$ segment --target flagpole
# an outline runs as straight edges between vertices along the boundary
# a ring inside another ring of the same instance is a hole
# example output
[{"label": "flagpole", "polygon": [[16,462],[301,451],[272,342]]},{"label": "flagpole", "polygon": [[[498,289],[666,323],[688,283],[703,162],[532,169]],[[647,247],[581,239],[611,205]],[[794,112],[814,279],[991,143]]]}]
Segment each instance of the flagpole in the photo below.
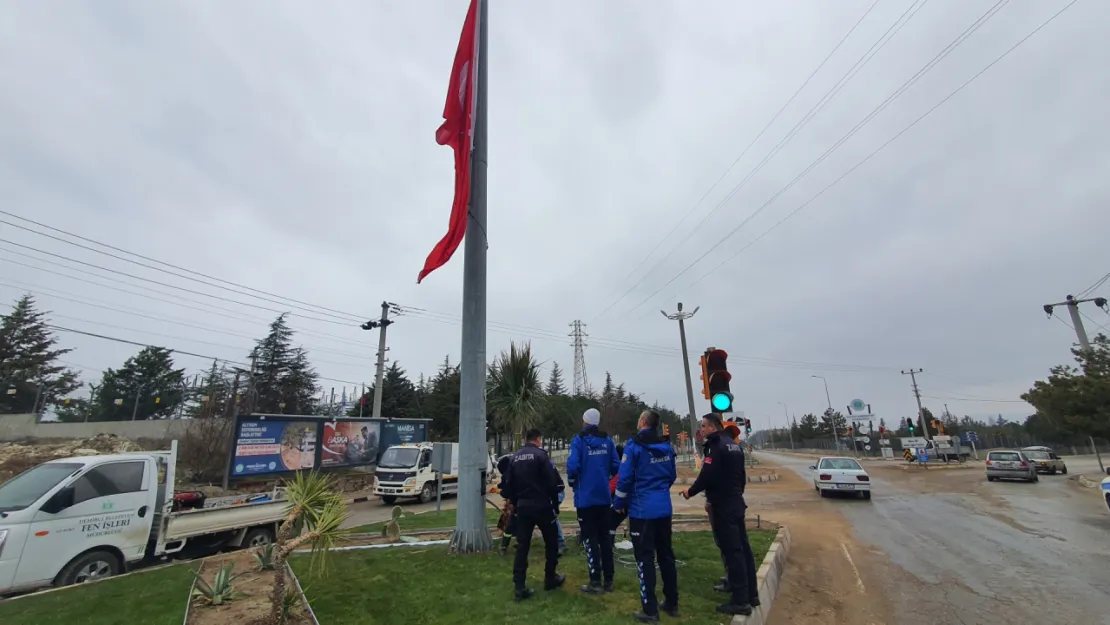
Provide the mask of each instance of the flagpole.
[{"label": "flagpole", "polygon": [[492,549],[492,539],[485,520],[486,436],[486,413],[485,390],[486,379],[487,273],[487,105],[487,88],[488,0],[476,0],[478,49],[474,83],[475,99],[473,139],[471,154],[471,180],[469,212],[465,234],[460,381],[459,493],[456,528],[451,538],[450,549],[453,553],[484,553]]}]

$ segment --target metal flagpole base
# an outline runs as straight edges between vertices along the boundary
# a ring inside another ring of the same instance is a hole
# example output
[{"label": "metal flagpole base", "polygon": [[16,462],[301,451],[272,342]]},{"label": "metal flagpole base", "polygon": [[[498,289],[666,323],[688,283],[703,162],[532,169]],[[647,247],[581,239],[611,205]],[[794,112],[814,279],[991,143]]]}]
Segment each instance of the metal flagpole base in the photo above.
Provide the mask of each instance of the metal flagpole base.
[{"label": "metal flagpole base", "polygon": [[485,526],[478,530],[468,529],[464,530],[456,528],[451,535],[449,546],[449,552],[453,554],[462,554],[483,553],[490,552],[493,547],[493,543],[491,534]]}]

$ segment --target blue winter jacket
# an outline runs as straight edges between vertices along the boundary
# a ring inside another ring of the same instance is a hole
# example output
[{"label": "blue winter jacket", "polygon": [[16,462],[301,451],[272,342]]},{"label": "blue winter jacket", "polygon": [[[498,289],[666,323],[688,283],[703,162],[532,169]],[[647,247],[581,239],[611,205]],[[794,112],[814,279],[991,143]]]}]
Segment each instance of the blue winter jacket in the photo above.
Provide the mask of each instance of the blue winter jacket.
[{"label": "blue winter jacket", "polygon": [[668,438],[661,437],[655,430],[642,430],[626,444],[618,475],[614,506],[617,510],[628,509],[630,518],[641,519],[652,519],[672,516],[670,489],[677,477],[674,451]]},{"label": "blue winter jacket", "polygon": [[609,485],[610,478],[617,474],[620,464],[613,441],[606,433],[599,431],[597,426],[588,426],[572,439],[566,469],[568,481],[574,490],[574,502],[576,508],[599,506],[609,507],[612,503]]}]

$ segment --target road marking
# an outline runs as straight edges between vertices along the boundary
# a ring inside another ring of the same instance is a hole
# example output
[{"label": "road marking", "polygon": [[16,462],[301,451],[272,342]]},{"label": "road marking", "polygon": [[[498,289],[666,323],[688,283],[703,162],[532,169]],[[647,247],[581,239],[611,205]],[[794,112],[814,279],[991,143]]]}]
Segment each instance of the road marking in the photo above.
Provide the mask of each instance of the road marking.
[{"label": "road marking", "polygon": [[856,577],[858,587],[861,594],[865,594],[866,590],[859,572],[851,556],[845,543],[841,543],[842,550],[852,569]]}]

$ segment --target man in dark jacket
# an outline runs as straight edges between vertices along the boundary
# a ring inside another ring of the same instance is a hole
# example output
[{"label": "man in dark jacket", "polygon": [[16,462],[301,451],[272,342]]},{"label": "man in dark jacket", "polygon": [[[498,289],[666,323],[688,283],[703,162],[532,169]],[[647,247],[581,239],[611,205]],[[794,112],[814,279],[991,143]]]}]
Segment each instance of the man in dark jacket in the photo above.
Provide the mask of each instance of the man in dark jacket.
[{"label": "man in dark jacket", "polygon": [[723,422],[719,414],[709,413],[702,417],[701,429],[705,437],[702,468],[694,484],[681,494],[688,499],[704,491],[709,502],[713,533],[726,565],[728,580],[731,590],[731,601],[717,607],[717,611],[728,614],[750,615],[759,602],[754,560],[745,526],[746,503],[743,498],[746,476],[742,446],[725,434]]},{"label": "man in dark jacket", "polygon": [[533,531],[537,526],[540,530],[545,544],[545,590],[552,590],[561,586],[565,581],[565,576],[556,572],[558,560],[558,538],[556,534],[556,511],[559,493],[563,487],[562,480],[547,454],[541,447],[541,432],[535,428],[527,431],[525,445],[513,455],[502,495],[509,501],[516,516],[516,534],[518,545],[514,563],[513,576],[516,600],[522,600],[531,597],[535,592],[526,586],[528,559]]},{"label": "man in dark jacket", "polygon": [[[672,507],[669,490],[677,477],[674,451],[669,440],[658,433],[660,418],[656,412],[649,410],[642,412],[638,422],[638,433],[626,443],[618,475],[618,481],[613,508],[619,513],[627,508],[631,534],[640,583],[641,611],[634,616],[641,622],[658,622],[660,610],[672,616],[678,616],[678,592],[676,562],[672,546]],[[655,593],[655,562],[657,555],[662,578],[664,602],[658,605]]]},{"label": "man in dark jacket", "polygon": [[567,466],[567,479],[574,491],[574,500],[587,560],[589,583],[581,587],[581,591],[592,594],[598,594],[612,590],[614,573],[613,556],[613,543],[609,540],[612,503],[609,487],[609,479],[618,473],[619,459],[613,442],[606,433],[599,430],[600,412],[591,407],[583,415],[583,430],[571,440]]}]

